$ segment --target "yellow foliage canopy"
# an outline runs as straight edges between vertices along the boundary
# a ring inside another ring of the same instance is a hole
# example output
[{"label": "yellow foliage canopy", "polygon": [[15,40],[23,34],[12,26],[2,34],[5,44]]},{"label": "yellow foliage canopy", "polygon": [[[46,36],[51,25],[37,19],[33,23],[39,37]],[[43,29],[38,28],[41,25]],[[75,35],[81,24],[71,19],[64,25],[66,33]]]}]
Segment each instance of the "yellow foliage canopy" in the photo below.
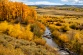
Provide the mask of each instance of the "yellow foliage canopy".
[{"label": "yellow foliage canopy", "polygon": [[0,1],[0,20],[6,20],[10,21],[16,19],[19,21],[25,21],[29,19],[30,17],[30,19],[34,19],[37,18],[36,13],[37,12],[33,9],[24,4],[19,2],[15,2],[3,0],[4,1]]},{"label": "yellow foliage canopy", "polygon": [[44,45],[46,44],[46,41],[43,39],[38,38],[33,41],[37,44]]},{"label": "yellow foliage canopy", "polygon": [[4,22],[0,23],[0,30],[1,32],[5,32],[8,28],[8,24],[5,20]]},{"label": "yellow foliage canopy", "polygon": [[61,34],[63,35],[59,36],[60,40],[64,42],[68,42],[69,40],[69,39],[65,34]]},{"label": "yellow foliage canopy", "polygon": [[79,32],[78,34],[77,32],[74,36],[74,40],[79,40],[80,38]]},{"label": "yellow foliage canopy", "polygon": [[29,30],[31,30],[30,25],[29,23],[26,27],[21,26],[18,22],[18,24],[9,24],[9,23],[5,21],[1,23],[0,24],[0,30],[1,32],[5,32],[5,30],[7,34],[11,36],[16,38],[20,38],[28,40],[32,40],[33,38],[33,33]]}]

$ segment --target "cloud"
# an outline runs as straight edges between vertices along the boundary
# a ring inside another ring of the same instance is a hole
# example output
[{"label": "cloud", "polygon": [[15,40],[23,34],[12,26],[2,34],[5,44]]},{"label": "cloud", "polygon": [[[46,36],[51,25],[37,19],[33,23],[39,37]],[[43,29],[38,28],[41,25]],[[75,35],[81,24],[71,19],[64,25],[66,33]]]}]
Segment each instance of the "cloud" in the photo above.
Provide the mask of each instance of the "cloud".
[{"label": "cloud", "polygon": [[56,3],[45,1],[38,1],[36,2],[28,2],[25,4],[34,5],[64,5],[60,3]]},{"label": "cloud", "polygon": [[76,4],[83,4],[83,0],[60,0],[63,2],[70,2]]},{"label": "cloud", "polygon": [[55,3],[47,1],[42,1],[30,2],[27,0],[10,0],[14,2],[16,1],[18,2],[22,2],[28,5],[64,5],[60,3]]},{"label": "cloud", "polygon": [[78,0],[74,3],[79,4],[83,4],[83,0]]},{"label": "cloud", "polygon": [[67,2],[68,2],[68,0],[62,0],[60,1]]},{"label": "cloud", "polygon": [[22,0],[9,0],[14,2],[16,1],[17,2],[24,1]]}]

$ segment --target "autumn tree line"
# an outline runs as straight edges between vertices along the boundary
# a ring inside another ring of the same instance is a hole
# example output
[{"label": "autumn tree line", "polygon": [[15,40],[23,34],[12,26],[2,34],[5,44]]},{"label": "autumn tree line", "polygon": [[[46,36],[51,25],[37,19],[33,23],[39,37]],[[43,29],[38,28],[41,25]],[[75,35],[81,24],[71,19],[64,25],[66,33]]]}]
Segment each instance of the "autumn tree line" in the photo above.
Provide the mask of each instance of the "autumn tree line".
[{"label": "autumn tree line", "polygon": [[30,8],[26,5],[20,2],[14,2],[6,0],[0,0],[0,20],[5,20],[10,21],[16,19],[20,21],[25,21],[31,18],[34,18],[32,19],[36,18],[36,11],[31,8]]}]

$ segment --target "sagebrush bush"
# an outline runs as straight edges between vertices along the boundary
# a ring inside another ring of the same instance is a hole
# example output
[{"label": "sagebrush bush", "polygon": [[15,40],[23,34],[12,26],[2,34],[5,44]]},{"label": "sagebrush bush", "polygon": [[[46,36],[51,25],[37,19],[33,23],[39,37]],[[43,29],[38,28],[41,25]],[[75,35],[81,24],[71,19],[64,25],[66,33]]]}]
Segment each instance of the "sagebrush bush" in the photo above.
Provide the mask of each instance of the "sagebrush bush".
[{"label": "sagebrush bush", "polygon": [[54,30],[52,34],[53,36],[53,38],[59,38],[60,34],[61,35],[59,31],[55,30]]},{"label": "sagebrush bush", "polygon": [[58,23],[57,21],[56,26],[62,26],[62,25],[59,21]]},{"label": "sagebrush bush", "polygon": [[67,24],[64,24],[61,28],[62,31],[65,32],[69,31],[70,29],[69,24],[65,23]]},{"label": "sagebrush bush", "polygon": [[49,27],[52,33],[54,30],[60,30],[61,27],[57,26],[53,24],[49,25]]},{"label": "sagebrush bush", "polygon": [[46,43],[47,42],[43,39],[38,38],[33,40],[35,41],[34,42],[38,45],[45,45]]},{"label": "sagebrush bush", "polygon": [[[38,25],[35,23],[31,25],[31,30],[34,34],[35,36],[40,37],[43,35],[45,28],[44,26],[40,26],[38,23]],[[43,30],[43,28],[44,28],[44,29]]]},{"label": "sagebrush bush", "polygon": [[[28,41],[23,39],[17,39],[13,37],[3,34],[0,34],[0,55],[57,55],[57,52],[53,50],[55,49],[50,48],[52,47],[48,48],[46,47],[45,44],[45,40],[44,39],[40,39],[38,40],[37,38],[38,42],[38,43],[42,43],[37,45],[38,44],[32,41]],[[9,39],[10,41],[8,41]],[[10,39],[11,39],[12,40],[10,40]],[[44,45],[44,46],[43,47],[43,45]],[[53,51],[54,51],[54,52],[53,53]]]},{"label": "sagebrush bush", "polygon": [[65,34],[61,34],[59,37],[60,40],[65,43],[69,41],[69,39],[67,35]]},{"label": "sagebrush bush", "polygon": [[71,23],[70,28],[75,29],[77,28],[77,25],[76,24],[72,24]]},{"label": "sagebrush bush", "polygon": [[10,48],[12,49],[8,48],[7,48],[2,45],[0,45],[0,55],[26,55],[20,50],[22,49],[18,49]]}]

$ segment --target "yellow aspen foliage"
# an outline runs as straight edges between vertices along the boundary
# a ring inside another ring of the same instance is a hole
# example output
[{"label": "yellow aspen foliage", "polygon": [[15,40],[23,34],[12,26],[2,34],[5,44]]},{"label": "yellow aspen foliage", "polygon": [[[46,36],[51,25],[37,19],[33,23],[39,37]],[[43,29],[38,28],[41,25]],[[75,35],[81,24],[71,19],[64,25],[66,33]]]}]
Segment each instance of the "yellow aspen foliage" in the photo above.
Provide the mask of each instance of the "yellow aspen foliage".
[{"label": "yellow aspen foliage", "polygon": [[14,25],[9,25],[8,34],[13,37],[24,39],[28,40],[32,40],[33,38],[33,34],[30,30],[30,25],[26,25],[28,26],[24,28],[24,26],[23,28],[20,24],[16,24]]},{"label": "yellow aspen foliage", "polygon": [[40,32],[42,34],[45,32],[41,29]]},{"label": "yellow aspen foliage", "polygon": [[29,24],[25,27],[27,28],[25,29],[30,31],[31,30],[30,26],[32,25]]},{"label": "yellow aspen foliage", "polygon": [[34,39],[34,42],[39,45],[45,45],[46,43],[47,42],[43,39],[37,38],[38,39]]},{"label": "yellow aspen foliage", "polygon": [[13,37],[20,38],[28,40],[32,40],[33,38],[33,34],[30,30],[30,25],[27,25],[25,28],[23,27],[19,24],[14,24],[16,25],[9,25],[8,34]]},{"label": "yellow aspen foliage", "polygon": [[61,35],[59,31],[55,30],[54,30],[52,34],[54,37],[55,38],[59,38],[60,34]]},{"label": "yellow aspen foliage", "polygon": [[37,24],[39,27],[40,28],[43,30],[45,30],[45,27],[42,23],[38,22],[37,23]]},{"label": "yellow aspen foliage", "polygon": [[[3,31],[5,34],[5,30],[7,34],[13,37],[22,39],[31,40],[33,39],[33,35],[34,35],[31,31],[31,27],[30,26],[32,25],[28,24],[28,25],[24,27],[19,24],[20,23],[16,24],[11,24],[5,21],[3,22],[1,22],[0,25],[0,30],[1,34]],[[42,32],[42,31],[41,30],[41,32]]]},{"label": "yellow aspen foliage", "polygon": [[5,20],[10,21],[15,19],[21,22],[21,21],[25,21],[28,20],[29,16],[30,18],[31,19],[36,19],[37,18],[36,11],[33,9],[29,7],[21,2],[14,2],[6,0],[1,0],[0,3],[0,20]]},{"label": "yellow aspen foliage", "polygon": [[31,40],[33,39],[33,33],[30,31],[26,30],[25,32],[24,39]]},{"label": "yellow aspen foliage", "polygon": [[25,32],[24,35],[25,33],[24,37],[25,39],[32,40],[33,38],[33,33],[29,30],[31,30],[30,25],[31,24],[27,25],[26,30],[25,28]]},{"label": "yellow aspen foliage", "polygon": [[1,32],[5,32],[8,28],[8,24],[5,20],[4,22],[0,23],[0,30]]},{"label": "yellow aspen foliage", "polygon": [[30,12],[31,10],[30,15],[31,17],[37,19],[37,14],[36,16],[37,12],[35,11],[33,10],[35,9],[30,8]]},{"label": "yellow aspen foliage", "polygon": [[63,25],[61,29],[62,29],[63,32],[69,31],[70,29],[69,24],[67,23]]},{"label": "yellow aspen foliage", "polygon": [[62,27],[58,26],[55,26],[54,24],[50,24],[49,27],[51,30],[51,31],[58,30]]},{"label": "yellow aspen foliage", "polygon": [[34,23],[36,21],[32,19],[28,19],[28,23]]},{"label": "yellow aspen foliage", "polygon": [[10,34],[12,31],[14,27],[13,25],[9,25],[8,28],[8,33]]},{"label": "yellow aspen foliage", "polygon": [[15,37],[19,38],[20,36],[20,34],[22,34],[21,28],[20,24],[15,24],[14,26],[12,25],[9,26],[9,32],[8,30],[9,35]]},{"label": "yellow aspen foliage", "polygon": [[74,40],[79,40],[80,38],[79,32],[78,34],[77,32],[74,36]]},{"label": "yellow aspen foliage", "polygon": [[68,36],[64,34],[63,34],[59,36],[59,39],[64,42],[68,42],[69,40]]}]

